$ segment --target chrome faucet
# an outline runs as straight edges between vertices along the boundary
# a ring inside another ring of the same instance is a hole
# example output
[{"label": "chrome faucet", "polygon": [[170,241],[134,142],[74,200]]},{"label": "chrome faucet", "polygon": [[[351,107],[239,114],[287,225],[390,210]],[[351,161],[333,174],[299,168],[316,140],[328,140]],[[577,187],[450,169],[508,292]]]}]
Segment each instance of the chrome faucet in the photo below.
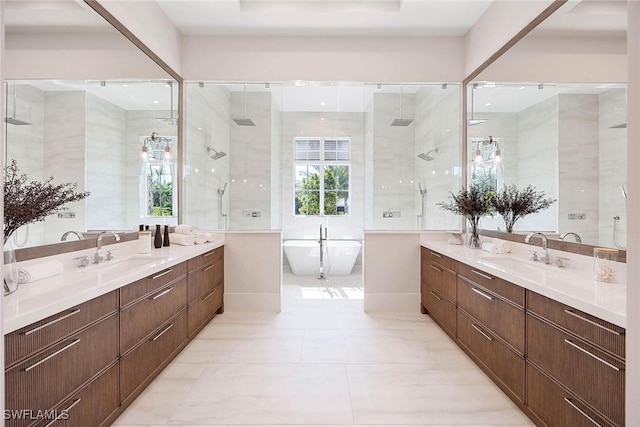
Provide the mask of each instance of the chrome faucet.
[{"label": "chrome faucet", "polygon": [[569,232],[565,233],[560,236],[559,237],[560,240],[564,241],[567,236],[574,236],[576,243],[582,243],[581,240],[580,236],[577,233],[573,232]]},{"label": "chrome faucet", "polygon": [[[112,235],[115,239],[116,242],[120,241],[120,236],[116,233],[112,231],[103,231],[98,235],[96,243],[96,251],[94,255],[94,259],[93,264],[97,264],[104,261],[104,257],[101,252],[102,246],[102,237],[106,235]],[[107,259],[108,260],[112,259],[110,255]]]},{"label": "chrome faucet", "polygon": [[84,238],[84,237],[83,233],[75,231],[71,230],[73,231],[68,231],[63,234],[61,238],[61,241],[66,241],[67,237],[72,234],[76,235],[78,238],[78,240],[83,240]]},{"label": "chrome faucet", "polygon": [[543,262],[546,264],[551,264],[551,260],[547,250],[548,244],[547,237],[543,233],[539,232],[534,232],[528,234],[525,238],[525,243],[530,243],[530,239],[535,236],[539,237],[542,241],[542,245],[543,253],[542,257],[538,258],[537,253],[532,254],[532,260],[537,261]]}]

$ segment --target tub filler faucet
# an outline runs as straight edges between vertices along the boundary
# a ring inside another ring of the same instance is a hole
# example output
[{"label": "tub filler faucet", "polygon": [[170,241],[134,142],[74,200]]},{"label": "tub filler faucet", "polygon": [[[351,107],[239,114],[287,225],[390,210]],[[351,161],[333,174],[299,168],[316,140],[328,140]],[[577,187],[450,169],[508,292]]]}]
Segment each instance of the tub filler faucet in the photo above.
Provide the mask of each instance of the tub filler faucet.
[{"label": "tub filler faucet", "polygon": [[327,227],[324,227],[324,238],[323,235],[323,227],[320,223],[320,231],[319,238],[318,242],[320,247],[319,268],[320,270],[319,274],[318,279],[326,279],[326,275],[324,271],[324,246],[327,239]]}]

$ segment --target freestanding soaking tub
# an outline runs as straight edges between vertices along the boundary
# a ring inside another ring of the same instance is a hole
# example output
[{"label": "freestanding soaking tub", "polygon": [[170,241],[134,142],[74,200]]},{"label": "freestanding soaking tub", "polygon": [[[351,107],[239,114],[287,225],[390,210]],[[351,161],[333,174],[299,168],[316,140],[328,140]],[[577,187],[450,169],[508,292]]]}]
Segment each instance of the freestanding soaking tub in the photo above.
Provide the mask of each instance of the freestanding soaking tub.
[{"label": "freestanding soaking tub", "polygon": [[[320,250],[319,243],[314,240],[288,240],[283,243],[284,252],[291,267],[293,274],[298,275],[318,275],[320,271]],[[355,263],[361,247],[361,243],[354,240],[325,240],[324,271],[327,275],[349,275],[351,272]]]}]

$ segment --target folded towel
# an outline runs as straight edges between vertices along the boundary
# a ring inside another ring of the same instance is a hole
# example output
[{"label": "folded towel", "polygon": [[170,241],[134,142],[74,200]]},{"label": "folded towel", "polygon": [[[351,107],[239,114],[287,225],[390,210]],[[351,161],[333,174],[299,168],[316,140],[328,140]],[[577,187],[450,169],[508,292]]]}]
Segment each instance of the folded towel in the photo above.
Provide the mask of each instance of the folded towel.
[{"label": "folded towel", "polygon": [[175,244],[185,246],[193,245],[195,242],[195,235],[191,234],[185,234],[171,233],[169,236],[169,240],[171,244]]},{"label": "folded towel", "polygon": [[48,261],[50,262],[45,262],[28,266],[25,266],[18,268],[18,283],[27,283],[53,276],[62,274],[64,270],[63,264],[58,261]]},{"label": "folded towel", "polygon": [[195,243],[197,244],[201,244],[207,242],[208,238],[208,236],[204,233],[198,233],[196,234],[195,235]]},{"label": "folded towel", "polygon": [[175,227],[175,231],[173,231],[177,234],[183,234],[187,235],[196,233],[197,227],[190,225],[184,224],[180,224]]},{"label": "folded towel", "polygon": [[205,241],[210,242],[214,242],[216,239],[216,234],[211,232],[204,232],[206,233],[202,233],[206,238],[207,240]]},{"label": "folded towel", "polygon": [[510,253],[511,251],[511,244],[507,241],[496,238],[495,238],[490,242],[494,245],[498,247],[500,252],[498,253]]},{"label": "folded towel", "polygon": [[482,250],[486,251],[493,254],[498,254],[500,253],[499,250],[498,246],[497,246],[492,243],[488,243],[488,242],[482,244]]}]

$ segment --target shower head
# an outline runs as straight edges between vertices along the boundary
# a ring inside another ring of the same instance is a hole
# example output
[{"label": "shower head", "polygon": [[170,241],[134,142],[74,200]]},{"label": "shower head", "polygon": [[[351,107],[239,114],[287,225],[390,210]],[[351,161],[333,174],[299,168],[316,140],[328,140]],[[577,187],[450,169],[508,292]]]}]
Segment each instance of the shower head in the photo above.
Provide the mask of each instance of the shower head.
[{"label": "shower head", "polygon": [[253,123],[252,119],[246,118],[236,118],[232,120],[239,126],[255,126],[254,121]]},{"label": "shower head", "polygon": [[226,153],[222,151],[218,151],[210,147],[207,147],[207,151],[209,152],[213,152],[214,154],[210,156],[212,160],[217,160],[227,155],[226,154]]},{"label": "shower head", "polygon": [[622,194],[622,195],[625,200],[625,203],[627,200],[627,192],[625,186],[622,184],[621,183],[620,187]]},{"label": "shower head", "polygon": [[253,123],[252,119],[247,118],[247,113],[246,115],[247,107],[247,86],[245,83],[244,88],[244,114],[242,118],[234,118],[233,121],[239,126],[255,126],[254,121]]},{"label": "shower head", "polygon": [[162,123],[168,126],[177,126],[177,118],[175,117],[169,117],[165,118],[156,118],[157,121]]},{"label": "shower head", "polygon": [[32,124],[25,121],[19,120],[14,117],[7,117],[9,118],[5,118],[5,123],[9,124],[22,126],[23,125],[30,125]]},{"label": "shower head", "polygon": [[429,154],[433,153],[437,153],[438,152],[438,148],[436,148],[431,150],[426,153],[420,153],[417,157],[423,160],[427,161],[431,161],[435,159],[434,157]]},{"label": "shower head", "polygon": [[400,126],[405,127],[410,125],[414,120],[412,119],[395,119],[391,124],[391,126]]}]

